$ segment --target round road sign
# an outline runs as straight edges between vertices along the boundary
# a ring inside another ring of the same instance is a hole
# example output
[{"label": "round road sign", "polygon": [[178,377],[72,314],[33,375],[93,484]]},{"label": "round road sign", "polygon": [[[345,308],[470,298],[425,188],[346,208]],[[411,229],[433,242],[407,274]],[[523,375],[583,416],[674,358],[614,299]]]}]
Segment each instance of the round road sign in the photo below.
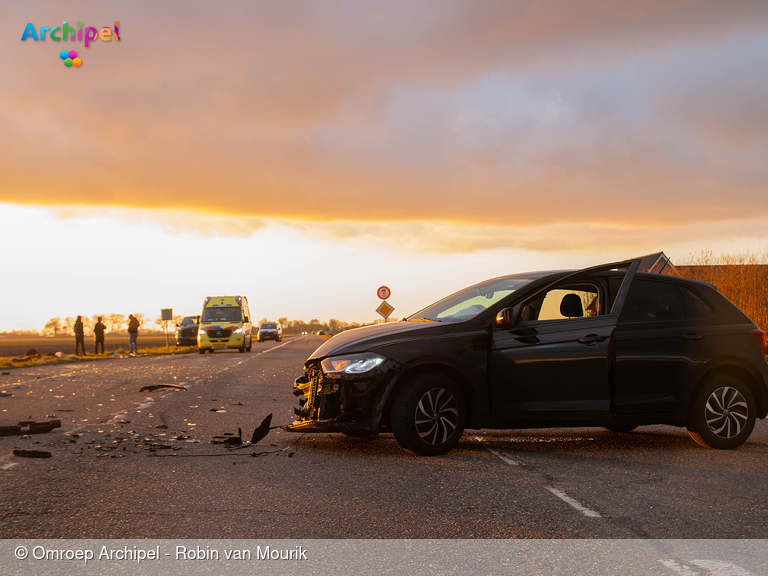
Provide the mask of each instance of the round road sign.
[{"label": "round road sign", "polygon": [[390,288],[386,286],[382,286],[377,289],[377,294],[380,299],[385,300],[390,297],[391,293]]}]

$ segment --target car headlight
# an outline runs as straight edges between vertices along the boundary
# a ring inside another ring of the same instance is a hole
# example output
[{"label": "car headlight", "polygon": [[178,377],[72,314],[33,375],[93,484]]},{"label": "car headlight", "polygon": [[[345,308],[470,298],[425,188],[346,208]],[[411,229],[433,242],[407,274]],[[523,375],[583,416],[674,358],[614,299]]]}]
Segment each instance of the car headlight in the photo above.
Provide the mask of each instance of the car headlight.
[{"label": "car headlight", "polygon": [[385,361],[384,357],[374,353],[361,353],[355,354],[325,358],[321,363],[322,370],[326,374],[342,373],[349,374],[362,374],[371,371]]},{"label": "car headlight", "polygon": [[241,333],[243,332],[242,328],[238,328],[234,330],[235,335],[236,334]]}]

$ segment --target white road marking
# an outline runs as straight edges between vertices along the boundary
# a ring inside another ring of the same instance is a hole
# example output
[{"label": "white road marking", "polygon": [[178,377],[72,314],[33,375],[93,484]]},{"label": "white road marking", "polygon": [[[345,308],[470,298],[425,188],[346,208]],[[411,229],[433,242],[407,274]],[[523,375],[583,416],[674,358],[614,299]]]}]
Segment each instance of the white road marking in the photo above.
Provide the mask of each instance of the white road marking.
[{"label": "white road marking", "polygon": [[1,470],[7,470],[18,465],[20,463],[16,462],[13,462],[0,467]]},{"label": "white road marking", "polygon": [[[599,513],[584,506],[576,500],[557,488],[546,486],[544,488],[559,498],[587,517],[598,518],[602,517]],[[506,463],[512,466],[521,466],[523,463],[514,459],[506,453],[492,448],[486,447],[486,449]],[[485,438],[475,435],[474,439],[482,442]]]},{"label": "white road marking", "polygon": [[602,517],[599,513],[584,506],[576,500],[568,495],[564,492],[556,488],[548,486],[544,486],[547,490],[562,500],[587,517],[598,518]]},{"label": "white road marking", "polygon": [[700,576],[699,573],[688,566],[680,564],[673,560],[659,560],[659,562],[680,576]]},{"label": "white road marking", "polygon": [[[728,562],[713,560],[688,560],[688,562],[705,570],[707,574],[714,576],[754,576],[753,574],[737,565]],[[659,562],[680,576],[702,576],[702,573],[698,571],[686,564],[682,564],[674,560],[659,560]]]},{"label": "white road marking", "polygon": [[11,383],[0,385],[0,388],[19,385],[29,383],[39,382],[51,379],[58,378],[62,378],[71,376],[79,374],[79,372],[71,372],[66,374],[58,374],[46,377],[38,377],[27,380],[20,381],[13,383]]},{"label": "white road marking", "polygon": [[487,450],[505,462],[510,465],[517,466],[521,465],[521,462],[512,459],[509,455],[505,453],[491,448],[487,448]]},{"label": "white road marking", "polygon": [[728,562],[712,560],[689,560],[689,562],[707,570],[715,576],[754,576],[748,571],[737,565]]}]

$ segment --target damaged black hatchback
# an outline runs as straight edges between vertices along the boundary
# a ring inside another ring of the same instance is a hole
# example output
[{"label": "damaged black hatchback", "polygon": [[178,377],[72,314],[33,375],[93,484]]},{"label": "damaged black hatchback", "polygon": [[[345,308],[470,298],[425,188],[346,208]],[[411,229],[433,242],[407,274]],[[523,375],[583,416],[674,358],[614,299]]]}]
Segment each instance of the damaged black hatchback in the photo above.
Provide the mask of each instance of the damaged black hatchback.
[{"label": "damaged black hatchback", "polygon": [[294,382],[294,393],[301,398],[296,421],[283,429],[299,432],[340,432],[352,435],[369,435],[391,431],[402,448],[426,456],[446,453],[458,443],[465,428],[514,429],[552,427],[601,426],[616,432],[628,432],[641,425],[662,424],[687,427],[695,442],[712,448],[735,448],[750,436],[756,418],[765,418],[768,411],[768,368],[763,331],[710,284],[680,278],[637,272],[638,259],[575,271],[533,272],[491,279],[456,293],[401,321],[346,331],[325,342],[305,363],[305,374]]}]

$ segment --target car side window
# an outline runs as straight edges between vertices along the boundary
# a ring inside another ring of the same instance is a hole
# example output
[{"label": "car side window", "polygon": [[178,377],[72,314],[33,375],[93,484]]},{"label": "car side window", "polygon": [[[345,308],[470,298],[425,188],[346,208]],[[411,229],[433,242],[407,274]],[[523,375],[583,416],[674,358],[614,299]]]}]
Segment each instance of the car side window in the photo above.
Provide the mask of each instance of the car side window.
[{"label": "car side window", "polygon": [[597,316],[603,313],[600,306],[599,291],[596,286],[589,284],[572,286],[562,286],[550,290],[526,304],[521,311],[521,321],[538,321],[572,319]]},{"label": "car side window", "polygon": [[685,318],[685,303],[683,295],[676,285],[670,283],[639,279],[635,279],[629,291],[622,315],[622,320],[633,321],[665,320]]},{"label": "car side window", "polygon": [[686,317],[697,318],[708,316],[714,312],[713,308],[707,303],[696,293],[684,286],[679,286],[684,296],[685,301]]}]

